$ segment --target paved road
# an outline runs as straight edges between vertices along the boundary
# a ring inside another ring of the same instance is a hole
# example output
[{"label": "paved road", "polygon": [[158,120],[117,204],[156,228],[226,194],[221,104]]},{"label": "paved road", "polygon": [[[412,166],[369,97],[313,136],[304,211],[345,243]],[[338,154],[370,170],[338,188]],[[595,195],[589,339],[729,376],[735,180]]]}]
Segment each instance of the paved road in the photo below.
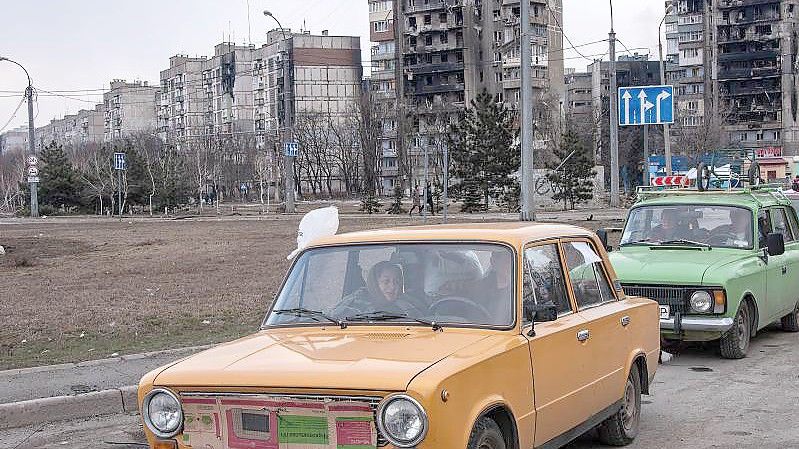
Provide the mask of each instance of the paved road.
[{"label": "paved road", "polygon": [[[670,448],[713,449],[766,449],[799,448],[799,369],[799,334],[789,334],[776,330],[769,330],[755,338],[748,358],[738,361],[720,360],[711,349],[690,349],[660,367],[651,397],[644,397],[641,435],[630,448],[637,449]],[[85,449],[138,448],[136,445],[111,445],[106,442],[130,443],[143,441],[138,416],[118,415],[0,432],[0,449],[49,449],[69,447],[80,447]],[[593,449],[602,447],[588,436],[570,445],[569,449]]]}]

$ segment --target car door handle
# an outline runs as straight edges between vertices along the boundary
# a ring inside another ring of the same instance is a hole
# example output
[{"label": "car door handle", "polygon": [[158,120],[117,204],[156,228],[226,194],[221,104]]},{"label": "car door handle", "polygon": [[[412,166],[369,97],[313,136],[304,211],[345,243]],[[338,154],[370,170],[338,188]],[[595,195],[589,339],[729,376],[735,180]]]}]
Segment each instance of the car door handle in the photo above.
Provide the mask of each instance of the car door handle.
[{"label": "car door handle", "polygon": [[788,268],[787,266],[782,266],[781,271],[783,275],[787,274]]},{"label": "car door handle", "polygon": [[621,325],[625,327],[629,325],[631,321],[630,317],[628,316],[623,316],[621,319]]},{"label": "car door handle", "polygon": [[590,336],[590,332],[587,330],[582,330],[577,333],[577,340],[581,342],[584,342],[588,340]]}]

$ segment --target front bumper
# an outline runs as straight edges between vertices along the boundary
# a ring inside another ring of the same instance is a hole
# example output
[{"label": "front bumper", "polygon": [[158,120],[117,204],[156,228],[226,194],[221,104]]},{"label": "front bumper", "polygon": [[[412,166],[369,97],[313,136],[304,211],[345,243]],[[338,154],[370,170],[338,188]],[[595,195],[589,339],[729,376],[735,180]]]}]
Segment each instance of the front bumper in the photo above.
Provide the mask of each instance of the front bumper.
[{"label": "front bumper", "polygon": [[697,332],[703,332],[726,333],[733,325],[735,319],[726,317],[692,317],[680,317],[678,326],[675,326],[675,318],[673,317],[666,319],[660,319],[660,329],[666,331],[674,331],[679,330]]}]

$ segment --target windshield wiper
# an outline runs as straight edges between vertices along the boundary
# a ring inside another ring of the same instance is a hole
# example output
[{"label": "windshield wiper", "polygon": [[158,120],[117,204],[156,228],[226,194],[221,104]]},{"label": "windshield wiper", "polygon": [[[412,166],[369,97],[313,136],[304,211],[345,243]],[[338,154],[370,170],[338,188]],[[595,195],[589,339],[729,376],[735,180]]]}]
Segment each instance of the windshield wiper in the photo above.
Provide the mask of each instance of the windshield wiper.
[{"label": "windshield wiper", "polygon": [[683,239],[676,239],[660,242],[661,245],[679,244],[686,245],[690,245],[703,247],[708,248],[712,248],[712,246],[708,244],[691,240]]},{"label": "windshield wiper", "polygon": [[654,246],[658,245],[658,243],[652,242],[647,237],[646,239],[636,240],[638,241],[626,242],[619,245],[622,246],[643,245],[650,246]]},{"label": "windshield wiper", "polygon": [[313,310],[305,308],[293,308],[291,309],[280,309],[274,310],[271,312],[279,315],[284,314],[289,315],[293,315],[297,317],[308,317],[318,322],[320,317],[325,319],[341,327],[341,329],[345,329],[347,326],[346,320],[340,320],[333,318],[321,311]]},{"label": "windshield wiper", "polygon": [[424,325],[431,326],[432,330],[436,331],[442,328],[440,324],[434,321],[431,321],[410,317],[406,314],[386,312],[382,311],[375,311],[377,312],[362,313],[346,317],[346,321],[385,321],[397,319],[407,319]]}]

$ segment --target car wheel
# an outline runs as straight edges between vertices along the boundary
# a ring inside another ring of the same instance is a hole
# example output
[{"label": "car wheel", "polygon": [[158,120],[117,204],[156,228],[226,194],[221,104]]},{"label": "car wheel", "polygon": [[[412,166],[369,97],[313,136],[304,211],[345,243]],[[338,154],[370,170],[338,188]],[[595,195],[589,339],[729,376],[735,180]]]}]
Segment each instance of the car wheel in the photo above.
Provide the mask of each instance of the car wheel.
[{"label": "car wheel", "polygon": [[789,315],[783,316],[781,320],[782,330],[789,332],[799,332],[799,304],[798,302],[795,308]]},{"label": "car wheel", "polygon": [[745,357],[747,353],[751,336],[751,327],[750,308],[745,301],[740,307],[738,312],[734,320],[732,328],[720,338],[720,350],[722,358],[733,359],[740,359]]},{"label": "car wheel", "polygon": [[496,422],[492,419],[487,417],[481,417],[474,426],[471,433],[467,449],[506,449],[506,443],[500,428]]},{"label": "car wheel", "polygon": [[634,365],[631,370],[625,385],[625,391],[621,409],[616,413],[607,419],[599,426],[598,431],[599,439],[603,444],[615,446],[624,446],[630,444],[635,438],[639,431],[641,407],[641,380],[638,366]]}]

